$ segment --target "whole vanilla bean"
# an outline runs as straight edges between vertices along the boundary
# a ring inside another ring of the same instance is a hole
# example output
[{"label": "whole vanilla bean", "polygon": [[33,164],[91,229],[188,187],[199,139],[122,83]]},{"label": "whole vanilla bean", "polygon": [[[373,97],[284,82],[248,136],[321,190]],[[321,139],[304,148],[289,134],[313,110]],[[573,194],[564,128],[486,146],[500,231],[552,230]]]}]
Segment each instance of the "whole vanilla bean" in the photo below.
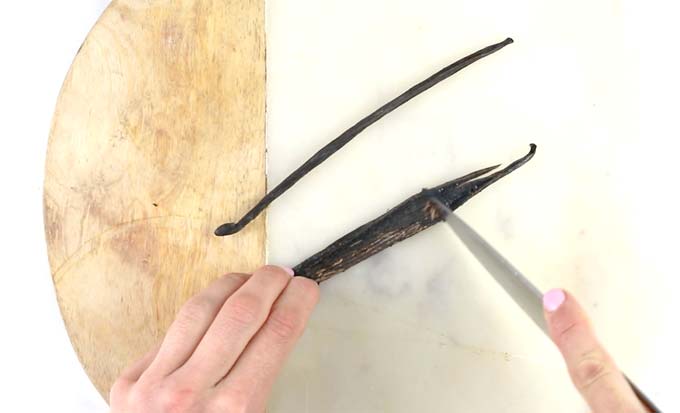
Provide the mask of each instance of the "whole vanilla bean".
[{"label": "whole vanilla bean", "polygon": [[293,268],[296,275],[307,277],[319,283],[345,270],[379,252],[443,220],[439,209],[432,199],[436,198],[453,211],[492,183],[507,175],[533,158],[537,145],[531,144],[529,153],[501,170],[488,175],[486,174],[499,166],[482,169],[430,189],[425,189],[409,198],[379,217],[355,229]]},{"label": "whole vanilla bean", "polygon": [[258,216],[266,207],[312,170],[348,143],[358,134],[380,119],[405,103],[474,62],[499,50],[514,42],[510,37],[502,42],[486,47],[463,58],[442,69],[428,78],[412,87],[394,99],[359,121],[321,149],[294,171],[272,190],[268,193],[249,211],[237,222],[221,224],[214,232],[216,236],[223,236],[233,234],[239,231]]}]

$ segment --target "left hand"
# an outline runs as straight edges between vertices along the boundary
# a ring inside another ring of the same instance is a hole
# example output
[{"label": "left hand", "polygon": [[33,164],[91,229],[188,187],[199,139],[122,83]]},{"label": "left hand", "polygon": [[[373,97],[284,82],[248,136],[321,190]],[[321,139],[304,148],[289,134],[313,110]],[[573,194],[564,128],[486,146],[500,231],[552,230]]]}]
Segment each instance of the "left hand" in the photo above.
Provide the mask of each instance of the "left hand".
[{"label": "left hand", "polygon": [[216,280],[182,307],[161,344],[123,372],[112,388],[110,393],[111,413],[185,413],[264,412],[268,397],[277,375],[304,329],[308,319],[319,298],[319,288],[315,282],[306,278],[292,276],[292,270],[274,266],[265,266],[250,274],[227,274]]}]

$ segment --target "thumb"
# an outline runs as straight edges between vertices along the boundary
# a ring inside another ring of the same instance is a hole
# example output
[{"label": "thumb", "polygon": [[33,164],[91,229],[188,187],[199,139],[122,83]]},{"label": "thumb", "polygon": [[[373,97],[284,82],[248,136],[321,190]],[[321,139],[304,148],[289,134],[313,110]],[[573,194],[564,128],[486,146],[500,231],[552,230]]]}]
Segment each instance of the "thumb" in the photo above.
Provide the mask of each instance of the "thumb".
[{"label": "thumb", "polygon": [[637,398],[611,357],[598,341],[587,316],[574,297],[560,289],[554,289],[547,292],[543,297],[544,312],[550,336],[563,356],[570,375],[573,382],[594,413],[625,413],[642,412],[646,411]]}]

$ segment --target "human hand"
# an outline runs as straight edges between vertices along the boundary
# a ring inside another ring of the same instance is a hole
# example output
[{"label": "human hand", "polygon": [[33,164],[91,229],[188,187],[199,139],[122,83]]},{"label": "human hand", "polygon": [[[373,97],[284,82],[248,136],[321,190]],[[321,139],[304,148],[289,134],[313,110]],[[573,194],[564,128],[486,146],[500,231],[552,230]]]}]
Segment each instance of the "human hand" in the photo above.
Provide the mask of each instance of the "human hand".
[{"label": "human hand", "polygon": [[112,387],[110,394],[111,413],[185,413],[264,412],[269,393],[278,373],[302,332],[319,297],[319,289],[314,281],[301,277],[291,277],[292,270],[266,265],[251,274],[227,274],[212,282],[208,287],[192,298],[182,307],[161,344],[124,371]]},{"label": "human hand", "polygon": [[554,289],[547,292],[543,297],[544,314],[546,319],[550,336],[562,354],[571,377],[572,381],[594,413],[638,413],[647,411],[635,395],[627,381],[611,357],[598,341],[587,316],[574,297],[560,289]]}]

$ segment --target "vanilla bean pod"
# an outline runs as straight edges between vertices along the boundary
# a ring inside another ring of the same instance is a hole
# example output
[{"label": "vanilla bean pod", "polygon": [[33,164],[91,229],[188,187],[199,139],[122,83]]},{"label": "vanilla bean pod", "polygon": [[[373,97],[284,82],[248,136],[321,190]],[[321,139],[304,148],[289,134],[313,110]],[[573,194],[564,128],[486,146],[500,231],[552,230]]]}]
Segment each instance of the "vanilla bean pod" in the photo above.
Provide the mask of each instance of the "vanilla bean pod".
[{"label": "vanilla bean pod", "polygon": [[237,222],[227,223],[220,226],[213,232],[218,236],[223,236],[233,234],[239,231],[258,216],[265,208],[308,173],[348,143],[357,135],[371,125],[403,104],[464,68],[478,60],[487,56],[514,42],[510,37],[501,42],[484,48],[461,59],[444,68],[423,81],[412,87],[355,124],[317,152],[303,164],[294,171],[272,190],[268,193],[249,211]]},{"label": "vanilla bean pod", "polygon": [[523,165],[533,157],[536,147],[533,143],[528,154],[493,174],[485,175],[500,165],[479,170],[431,189],[425,189],[409,198],[379,217],[355,229],[293,268],[296,275],[307,277],[319,283],[345,270],[379,252],[443,220],[439,208],[432,201],[433,197],[445,204],[449,209],[454,210],[488,186]]}]

